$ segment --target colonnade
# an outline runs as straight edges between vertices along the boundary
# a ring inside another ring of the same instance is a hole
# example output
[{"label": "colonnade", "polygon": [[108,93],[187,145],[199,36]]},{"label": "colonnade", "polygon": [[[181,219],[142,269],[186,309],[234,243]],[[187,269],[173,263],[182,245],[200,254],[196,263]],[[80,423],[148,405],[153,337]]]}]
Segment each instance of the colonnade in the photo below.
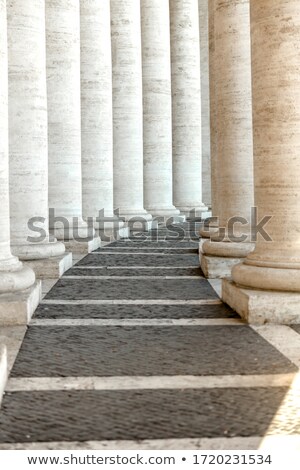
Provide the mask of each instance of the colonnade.
[{"label": "colonnade", "polygon": [[[59,275],[71,265],[71,250],[87,251],[100,245],[99,231],[108,217],[107,227],[121,226],[128,220],[141,218],[149,228],[154,216],[175,217],[189,214],[193,208],[200,217],[210,205],[219,223],[202,233],[200,263],[205,276],[223,278],[223,299],[250,322],[293,322],[299,320],[300,288],[300,167],[298,155],[300,148],[300,59],[298,54],[300,15],[298,0],[207,0],[27,0],[0,0],[0,179],[0,316],[23,322],[32,312],[40,299],[40,278]],[[212,175],[208,182],[209,164]],[[82,243],[74,243],[79,236]]]},{"label": "colonnade", "polygon": [[210,22],[210,89],[211,115],[212,175],[213,213],[218,217],[219,227],[217,233],[207,232],[209,239],[202,244],[200,258],[206,277],[222,277],[222,298],[244,318],[252,323],[299,323],[300,289],[300,120],[299,108],[300,100],[300,65],[299,46],[300,12],[297,0],[271,0],[264,2],[257,0],[209,0]]},{"label": "colonnade", "polygon": [[[0,0],[1,27],[0,125],[1,159],[1,196],[0,293],[0,304],[7,314],[17,298],[25,316],[31,314],[40,297],[40,278],[59,277],[71,264],[71,251],[87,252],[100,246],[99,229],[122,227],[127,220],[142,218],[149,228],[154,216],[177,217],[195,208],[200,216],[207,208],[202,200],[202,146],[201,123],[200,37],[198,0],[174,1],[162,0],[37,0]],[[8,301],[5,296],[10,293],[12,297]]]}]

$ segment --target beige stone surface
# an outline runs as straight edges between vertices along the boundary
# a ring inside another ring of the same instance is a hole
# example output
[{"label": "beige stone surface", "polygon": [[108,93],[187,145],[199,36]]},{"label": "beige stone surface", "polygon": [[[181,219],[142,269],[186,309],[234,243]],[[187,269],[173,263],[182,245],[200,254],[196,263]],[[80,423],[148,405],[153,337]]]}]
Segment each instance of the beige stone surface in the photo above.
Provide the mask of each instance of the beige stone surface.
[{"label": "beige stone surface", "polygon": [[237,264],[241,263],[242,258],[232,257],[208,256],[202,252],[199,253],[200,266],[206,278],[213,279],[230,278],[232,268]]},{"label": "beige stone surface", "polygon": [[[216,90],[217,157],[218,177],[218,191],[219,221],[220,227],[227,227],[228,220],[232,217],[245,217],[249,222],[254,200],[253,189],[253,158],[252,125],[251,80],[250,22],[249,0],[215,0],[215,60],[217,64],[217,72],[215,76]],[[243,233],[247,227],[242,227]]]},{"label": "beige stone surface", "polygon": [[199,28],[199,19],[198,0],[171,0],[170,5],[171,45],[172,100],[173,132],[173,177],[174,205],[184,214],[188,214],[191,209],[197,209],[197,215],[207,210],[202,201],[202,167],[201,118],[201,94]]},{"label": "beige stone surface", "polygon": [[[235,269],[232,276],[236,283],[253,288],[300,292],[300,162],[299,158],[300,144],[300,66],[299,43],[300,12],[298,2],[291,0],[279,0],[275,2],[263,2],[252,0],[251,7],[253,99],[254,152],[255,172],[255,204],[258,208],[258,217],[272,216],[266,228],[272,242],[259,237],[254,252],[247,257],[245,264]],[[283,299],[293,298],[296,306],[297,295],[290,296],[281,293]],[[282,322],[286,322],[287,309],[283,309],[281,315]],[[298,311],[300,306],[300,297],[298,303]],[[274,293],[274,299],[279,295]]]},{"label": "beige stone surface", "polygon": [[[212,234],[211,239],[203,245],[204,254],[212,256],[235,257],[247,256],[254,248],[250,243],[250,231],[251,209],[254,205],[253,182],[252,106],[251,99],[251,65],[249,0],[230,0],[226,2],[222,0],[214,0],[215,10],[211,12],[213,25],[215,46],[212,55],[212,69],[218,64],[218,69],[214,76],[215,84],[215,90],[211,89],[213,110],[212,120],[215,119],[212,139],[216,139],[212,146],[212,152],[216,155],[213,168],[216,173],[215,185],[217,186],[219,225],[226,230],[226,238],[224,242],[218,240],[218,233]],[[233,217],[243,217],[249,224],[236,223],[234,227],[234,236],[247,235],[246,243],[236,243],[232,241],[232,234],[228,224]]]},{"label": "beige stone surface", "polygon": [[251,324],[263,324],[267,323],[284,324],[293,324],[300,323],[300,311],[299,307],[300,301],[300,294],[289,292],[278,292],[263,290],[245,288],[237,285],[231,280],[223,279],[222,284],[222,300],[232,308],[245,320]]},{"label": "beige stone surface", "polygon": [[97,249],[101,246],[101,241],[100,237],[96,235],[96,236],[90,239],[74,240],[70,240],[66,242],[65,241],[66,249],[69,251],[75,254],[87,254]]},{"label": "beige stone surface", "polygon": [[210,117],[210,155],[211,177],[211,199],[212,215],[217,217],[219,212],[218,199],[218,174],[217,151],[217,136],[216,113],[216,94],[215,51],[215,0],[208,0],[208,27],[209,49],[208,57],[209,77],[209,95]]},{"label": "beige stone surface", "polygon": [[26,290],[4,294],[0,294],[0,327],[4,326],[23,325],[27,325],[29,322],[34,312],[41,300],[42,293],[41,286],[41,281],[36,281],[34,285]]},{"label": "beige stone surface", "polygon": [[5,345],[7,352],[7,372],[10,373],[18,353],[23,341],[25,334],[27,330],[27,325],[15,326],[1,326],[0,335],[0,344]]},{"label": "beige stone surface", "polygon": [[65,253],[64,255],[52,257],[45,260],[37,260],[24,262],[24,264],[34,270],[37,279],[53,279],[60,278],[66,271],[72,267],[72,253]]}]

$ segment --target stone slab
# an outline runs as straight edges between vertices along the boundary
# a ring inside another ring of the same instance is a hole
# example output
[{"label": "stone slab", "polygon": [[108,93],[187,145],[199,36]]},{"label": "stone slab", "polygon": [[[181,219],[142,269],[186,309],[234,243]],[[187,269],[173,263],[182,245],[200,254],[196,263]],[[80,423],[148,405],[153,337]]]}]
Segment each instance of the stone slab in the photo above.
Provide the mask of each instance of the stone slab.
[{"label": "stone slab", "polygon": [[[262,388],[195,389],[177,390],[101,391],[12,392],[5,395],[0,416],[0,443],[11,443],[63,441],[83,442],[88,441],[166,439],[259,436],[264,437],[288,390],[286,387],[272,387],[272,389]],[[275,431],[279,434],[300,434],[300,423],[297,417],[297,403],[291,403],[291,415],[296,417],[292,420],[278,421]]]},{"label": "stone slab", "polygon": [[93,237],[95,238],[83,239],[79,241],[74,240],[70,240],[64,241],[65,247],[66,245],[66,250],[71,252],[75,254],[87,254],[97,249],[101,246],[101,241],[100,237]]},{"label": "stone slab", "polygon": [[249,375],[290,373],[298,371],[297,367],[247,325],[203,326],[192,325],[184,326],[100,326],[30,326],[12,371],[11,377],[47,377],[128,376],[225,375]]},{"label": "stone slab", "polygon": [[203,319],[226,318],[239,318],[236,313],[224,304],[214,305],[122,305],[58,305],[40,304],[34,315],[34,319],[90,319],[154,319],[152,318],[160,319],[203,318]]},{"label": "stone slab", "polygon": [[291,324],[300,323],[300,293],[294,293],[248,289],[238,286],[232,280],[223,280],[222,285],[222,300],[232,308],[245,320],[251,324],[263,324],[267,323],[284,324]]},{"label": "stone slab", "polygon": [[117,248],[135,248],[141,251],[146,248],[156,249],[161,248],[165,249],[168,248],[177,248],[181,249],[185,248],[198,249],[198,245],[197,242],[191,241],[178,241],[180,242],[172,241],[151,241],[147,240],[143,241],[137,238],[137,239],[132,238],[130,239],[126,239],[113,242],[106,246],[106,248],[114,247]]},{"label": "stone slab", "polygon": [[234,266],[241,263],[245,258],[237,258],[221,257],[204,255],[200,250],[199,255],[200,265],[203,272],[206,277],[210,279],[221,278],[231,278],[231,271]]},{"label": "stone slab", "polygon": [[4,294],[0,295],[0,326],[24,325],[28,324],[34,312],[41,300],[42,294],[41,281],[37,281],[32,287],[26,290],[9,294]]},{"label": "stone slab", "polygon": [[178,277],[183,276],[195,276],[204,277],[204,276],[200,268],[171,268],[167,269],[161,268],[136,268],[128,269],[124,268],[120,269],[119,267],[111,268],[104,267],[102,268],[98,268],[96,267],[91,269],[83,268],[76,267],[76,268],[71,269],[64,274],[67,276],[109,276],[113,277],[118,276],[126,277],[131,276],[152,276],[167,277],[174,276]]},{"label": "stone slab", "polygon": [[129,254],[142,252],[140,253],[151,253],[177,255],[181,254],[185,254],[198,253],[198,248],[164,248],[162,247],[158,248],[154,247],[150,249],[149,248],[137,247],[134,246],[130,247],[114,247],[108,246],[104,248],[100,248],[94,252],[104,253],[108,252],[110,253]]},{"label": "stone slab", "polygon": [[38,279],[53,279],[60,278],[66,271],[72,267],[72,253],[65,253],[65,254],[57,257],[53,257],[45,259],[30,261],[22,262],[33,269]]},{"label": "stone slab", "polygon": [[73,279],[61,278],[52,289],[45,297],[45,299],[68,300],[135,300],[139,299],[144,300],[160,299],[171,300],[205,300],[218,299],[217,295],[207,280],[203,279],[128,279],[117,280],[113,279]]},{"label": "stone slab", "polygon": [[0,342],[0,407],[1,405],[2,398],[6,384],[8,373],[7,357],[7,353],[6,346]]},{"label": "stone slab", "polygon": [[115,254],[90,254],[77,263],[78,266],[121,266],[126,267],[135,266],[154,267],[161,266],[168,267],[177,266],[183,267],[199,266],[198,256],[196,254],[178,255],[165,255],[157,254],[153,255],[135,254],[121,254],[117,253]]}]

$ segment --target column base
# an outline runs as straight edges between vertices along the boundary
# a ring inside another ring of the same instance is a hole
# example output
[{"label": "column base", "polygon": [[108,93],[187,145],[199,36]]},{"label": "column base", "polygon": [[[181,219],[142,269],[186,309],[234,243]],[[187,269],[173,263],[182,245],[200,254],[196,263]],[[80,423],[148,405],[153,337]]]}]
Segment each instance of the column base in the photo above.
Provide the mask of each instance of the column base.
[{"label": "column base", "polygon": [[246,321],[251,324],[263,324],[267,323],[282,324],[293,324],[300,323],[300,293],[288,292],[264,291],[256,289],[250,289],[239,286],[229,279],[222,280],[222,300],[234,310]]},{"label": "column base", "polygon": [[0,295],[0,326],[4,326],[27,325],[29,322],[34,312],[41,300],[42,294],[41,281],[37,281],[32,287],[23,291],[9,293]]},{"label": "column base", "polygon": [[123,212],[120,208],[118,215],[119,217],[127,222],[137,220],[144,221],[148,221],[152,220],[152,215],[145,210],[128,210],[124,209]]},{"label": "column base", "polygon": [[96,228],[96,233],[100,238],[102,243],[103,242],[107,242],[109,243],[118,240],[122,238],[128,238],[129,236],[129,228],[128,226],[124,226],[121,228],[106,228],[105,230],[97,229]]},{"label": "column base", "polygon": [[186,216],[186,219],[192,218],[191,219],[199,218],[202,220],[208,217],[208,209],[209,208],[204,205],[196,206],[186,206],[176,205],[176,208],[180,211],[180,215]]},{"label": "column base", "polygon": [[15,244],[11,244],[12,253],[16,256],[22,261],[29,261],[38,260],[45,261],[51,257],[56,257],[62,255],[65,251],[65,245],[61,242],[53,241],[55,242],[41,243],[34,243],[21,245]]},{"label": "column base", "polygon": [[[206,278],[211,279],[222,278],[220,279],[231,277],[231,271],[234,266],[241,263],[245,258],[236,258],[226,257],[210,256],[205,254],[201,251],[202,249],[201,244],[199,248],[199,255],[200,265],[203,272]],[[206,241],[202,240],[202,245]]]},{"label": "column base", "polygon": [[34,270],[37,279],[56,279],[61,277],[66,271],[72,267],[72,253],[66,253],[61,256],[52,257],[44,260],[38,260],[22,262]]},{"label": "column base", "polygon": [[91,253],[93,251],[97,250],[101,245],[101,240],[99,236],[96,236],[92,238],[84,238],[76,240],[75,239],[71,240],[64,241],[65,246],[67,251],[69,251],[75,254],[83,254],[83,255]]},{"label": "column base", "polygon": [[2,398],[6,384],[8,375],[7,355],[7,351],[5,345],[0,343],[0,406],[1,404]]},{"label": "column base", "polygon": [[155,207],[147,207],[146,210],[154,217],[161,217],[167,219],[174,216],[175,217],[180,215],[180,211],[173,206],[165,208]]}]

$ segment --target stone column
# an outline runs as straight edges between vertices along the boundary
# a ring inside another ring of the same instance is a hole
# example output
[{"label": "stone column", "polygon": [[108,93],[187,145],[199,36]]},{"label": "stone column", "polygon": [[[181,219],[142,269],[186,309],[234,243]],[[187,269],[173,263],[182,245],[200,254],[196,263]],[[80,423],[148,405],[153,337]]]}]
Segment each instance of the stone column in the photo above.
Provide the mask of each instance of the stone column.
[{"label": "stone column", "polygon": [[6,0],[0,0],[0,325],[26,322],[39,302],[40,294],[40,283],[35,283],[35,275],[32,269],[22,264],[17,257],[13,256],[10,249],[9,193],[8,150],[8,86],[7,79],[8,75],[7,62],[7,23]]},{"label": "stone column", "polygon": [[210,209],[212,205],[211,200],[211,177],[210,154],[210,108],[209,103],[210,99],[209,90],[209,35],[208,0],[198,0],[199,6],[199,18],[200,40],[200,61],[201,83],[201,110],[202,138],[202,169],[203,201]]},{"label": "stone column", "polygon": [[172,86],[173,143],[173,170],[174,204],[183,214],[188,215],[193,208],[198,216],[207,209],[202,202],[202,155],[201,132],[201,106],[200,73],[199,21],[198,0],[171,0],[170,5]]},{"label": "stone column", "polygon": [[[249,0],[215,0],[215,60],[218,65],[218,70],[215,76],[216,86],[217,161],[218,183],[219,229],[217,235],[212,235],[210,240],[205,242],[202,247],[201,266],[206,276],[211,278],[230,276],[232,266],[240,262],[254,247],[250,239],[250,229],[251,209],[254,203],[253,186],[253,154],[252,131],[251,75],[250,28]],[[233,227],[233,218],[237,218]]]},{"label": "stone column", "polygon": [[114,202],[115,208],[120,210],[120,215],[127,219],[142,217],[146,220],[151,219],[151,215],[145,211],[143,203],[143,115],[142,82],[141,39],[140,0],[111,0],[112,57],[113,73],[113,99],[114,163]]},{"label": "stone column", "polygon": [[143,93],[143,105],[144,119],[143,123],[144,139],[144,189],[145,207],[152,215],[168,217],[174,215],[179,215],[179,211],[173,206],[172,175],[172,112],[171,89],[170,42],[169,0],[141,0],[142,38]]},{"label": "stone column", "polygon": [[[113,219],[114,215],[113,210],[113,135],[112,112],[112,73],[111,50],[110,17],[110,0],[81,0],[80,5],[81,35],[81,120],[82,178],[83,216],[86,220],[89,216],[94,219],[99,218],[99,222],[94,223],[96,228],[102,226],[100,220],[104,217]],[[104,211],[104,214],[99,216],[99,211]]]},{"label": "stone column", "polygon": [[209,45],[208,63],[209,67],[209,86],[210,128],[210,155],[211,177],[211,193],[212,217],[218,217],[219,212],[218,201],[218,179],[217,181],[218,174],[217,165],[218,167],[217,158],[217,143],[216,106],[216,91],[217,69],[215,65],[216,54],[215,53],[215,0],[208,0],[208,23]]},{"label": "stone column", "polygon": [[9,95],[9,147],[10,191],[11,242],[13,253],[23,260],[38,260],[43,259],[42,263],[37,262],[31,266],[36,268],[40,276],[40,268],[45,268],[45,259],[62,255],[65,250],[63,243],[58,243],[55,239],[50,242],[48,227],[48,164],[47,117],[46,69],[45,46],[45,4],[37,0],[11,0],[8,4],[7,12],[8,20],[8,73]]},{"label": "stone column", "polygon": [[251,253],[243,263],[233,269],[232,274],[234,283],[226,282],[223,286],[223,296],[225,301],[251,322],[300,323],[300,317],[300,117],[300,66],[299,43],[300,17],[299,2],[295,0],[276,0],[264,2],[257,0],[251,0],[251,35],[252,39],[253,103],[255,204],[258,208],[258,218],[271,217],[268,223],[264,228],[268,235],[258,236],[255,251]]},{"label": "stone column", "polygon": [[[205,94],[205,87],[206,83],[202,81],[201,90],[202,88],[202,107],[206,99],[208,100],[209,114],[209,126],[208,135],[210,140],[208,146],[210,157],[209,163],[210,171],[211,208],[213,220],[210,218],[206,219],[204,226],[200,231],[201,238],[199,248],[200,254],[202,251],[202,246],[206,238],[210,238],[211,235],[217,231],[218,223],[217,217],[219,212],[218,205],[218,175],[217,150],[217,137],[216,114],[216,89],[215,58],[215,30],[214,26],[215,12],[215,0],[207,0],[208,28],[208,54],[207,58],[208,72],[208,88]],[[206,11],[202,1],[199,0],[200,18],[200,38],[203,33],[201,30],[202,23],[204,20],[202,10]],[[202,52],[200,49],[201,60],[204,61]],[[203,149],[204,168],[205,158],[205,152]],[[205,145],[205,137],[203,142],[202,149]],[[205,65],[201,65],[201,69],[205,69]],[[203,128],[203,119],[202,121],[202,130]]]},{"label": "stone column", "polygon": [[55,210],[55,216],[64,219],[64,227],[50,217],[50,229],[54,232],[58,239],[70,240],[87,237],[91,234],[82,218],[81,126],[80,99],[80,17],[79,0],[46,0],[46,29],[47,63],[48,111],[49,139],[49,207]]}]

